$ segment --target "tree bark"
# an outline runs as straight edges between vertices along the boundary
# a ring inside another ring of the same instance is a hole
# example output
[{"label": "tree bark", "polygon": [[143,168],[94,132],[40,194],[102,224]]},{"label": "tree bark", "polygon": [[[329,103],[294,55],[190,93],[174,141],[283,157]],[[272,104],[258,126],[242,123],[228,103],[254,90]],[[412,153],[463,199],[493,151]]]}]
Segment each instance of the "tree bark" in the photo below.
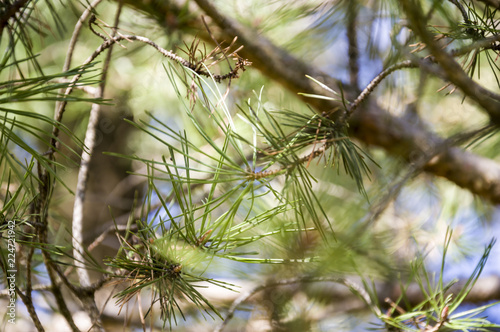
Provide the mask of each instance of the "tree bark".
[{"label": "tree bark", "polygon": [[[213,33],[218,40],[232,40],[236,35],[240,44],[245,46],[238,54],[251,61],[256,69],[294,93],[325,94],[324,90],[305,76],[309,75],[323,82],[335,91],[339,91],[341,84],[347,99],[352,101],[356,96],[356,88],[342,82],[323,72],[311,64],[297,58],[285,50],[273,44],[270,40],[227,16],[221,14],[209,0],[195,0],[201,9],[211,18]],[[427,155],[444,142],[442,138],[422,126],[391,114],[382,108],[372,99],[361,104],[349,122],[350,134],[366,144],[381,147],[393,156],[400,157],[409,162],[413,162],[416,156]],[[442,177],[494,204],[500,204],[500,165],[493,161],[456,147],[448,147],[424,166],[424,170],[431,174]],[[174,1],[161,5],[153,1],[127,1],[128,4],[145,12],[158,19],[160,24],[170,29],[180,29],[189,33],[195,33],[209,43],[214,43],[205,30],[199,16],[193,15],[181,24],[176,21],[174,25],[168,18],[181,11]],[[341,105],[337,102],[322,99],[306,98],[298,95],[319,112],[335,113],[334,117],[340,116]]]}]

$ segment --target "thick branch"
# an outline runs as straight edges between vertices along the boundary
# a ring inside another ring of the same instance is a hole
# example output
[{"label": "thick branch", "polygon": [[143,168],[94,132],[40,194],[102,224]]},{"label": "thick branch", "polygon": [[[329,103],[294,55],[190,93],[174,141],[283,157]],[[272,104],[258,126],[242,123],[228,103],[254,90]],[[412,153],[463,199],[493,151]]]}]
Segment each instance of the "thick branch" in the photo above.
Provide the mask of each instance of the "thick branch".
[{"label": "thick branch", "polygon": [[447,53],[439,42],[435,40],[433,35],[427,29],[424,15],[420,6],[413,0],[404,0],[400,2],[410,22],[412,30],[419,36],[429,49],[442,70],[446,79],[462,90],[464,94],[482,107],[489,115],[495,123],[500,124],[500,96],[484,88],[469,77],[462,68],[455,60],[452,55]]},{"label": "thick branch", "polygon": [[347,24],[346,29],[348,41],[348,57],[349,67],[350,85],[354,88],[359,89],[359,51],[358,44],[357,27],[358,5],[356,1],[350,0],[347,9]]},{"label": "thick branch", "polygon": [[[427,151],[431,151],[435,147],[443,143],[443,139],[416,124],[410,124],[404,119],[395,117],[382,110],[375,102],[371,102],[362,112],[354,115],[351,122],[354,131],[353,135],[368,144],[383,147],[389,154],[403,156],[407,161],[412,162],[422,155],[427,155]],[[461,187],[494,203],[500,203],[500,165],[492,160],[471,153],[456,147],[449,147],[438,156],[434,158],[424,167],[425,171],[446,178]]]},{"label": "thick branch", "polygon": [[[338,91],[339,82],[316,68],[294,57],[289,53],[273,44],[269,40],[231,19],[220,14],[210,2],[205,0],[196,0],[200,6],[222,30],[219,39],[229,39],[234,36],[238,36],[239,40],[245,47],[240,51],[240,55],[252,61],[253,65],[266,75],[280,83],[292,92],[299,92],[317,94],[323,94],[322,89],[304,76],[309,75],[324,82],[329,86]],[[390,153],[410,161],[417,155],[424,153],[438,144],[442,143],[443,139],[422,127],[392,115],[372,101],[362,104],[351,120],[350,125],[352,135],[368,144],[381,147]],[[500,165],[490,160],[453,147],[448,149],[424,167],[427,172],[444,177],[462,187],[495,203],[500,203]],[[333,111],[341,109],[342,105],[328,100],[316,99],[305,100],[319,111]],[[352,87],[344,85],[344,90],[348,99],[353,100],[355,95]]]},{"label": "thick branch", "polygon": [[8,23],[9,19],[13,17],[25,7],[29,4],[29,0],[17,0],[12,4],[10,5],[6,4],[4,9],[0,14],[0,37],[2,33],[4,28]]},{"label": "thick branch", "polygon": [[249,299],[253,295],[266,289],[281,286],[285,286],[293,284],[313,283],[322,282],[332,282],[346,286],[352,293],[362,298],[365,303],[370,306],[377,315],[381,315],[379,308],[373,303],[370,297],[364,289],[355,283],[348,279],[342,278],[304,277],[305,278],[298,277],[300,278],[286,279],[269,282],[258,286],[242,294],[236,299],[234,301],[229,309],[225,319],[213,332],[221,332],[225,327],[229,320],[233,317],[236,310],[241,304]]}]

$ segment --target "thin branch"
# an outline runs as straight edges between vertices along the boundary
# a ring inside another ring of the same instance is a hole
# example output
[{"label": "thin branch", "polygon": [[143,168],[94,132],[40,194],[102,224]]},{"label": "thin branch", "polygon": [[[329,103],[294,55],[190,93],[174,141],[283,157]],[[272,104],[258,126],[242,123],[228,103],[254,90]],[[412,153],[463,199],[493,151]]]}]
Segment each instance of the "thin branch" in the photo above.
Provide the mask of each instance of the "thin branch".
[{"label": "thin branch", "polygon": [[[200,75],[208,77],[213,77],[215,81],[219,82],[227,79],[239,77],[238,72],[240,70],[244,71],[246,66],[250,65],[250,62],[242,58],[238,58],[234,69],[226,74],[222,75],[212,75],[203,69],[197,68],[196,64],[189,62],[171,51],[167,51],[149,39],[145,37],[133,35],[124,35],[120,34],[112,39],[108,39],[101,44],[82,64],[82,66],[87,65],[96,59],[101,53],[109,48],[114,44],[124,40],[131,41],[138,41],[149,45],[166,57],[182,65],[183,66],[191,69]],[[70,86],[65,90],[64,97],[69,96],[72,92],[82,75],[82,69],[78,74],[73,77],[70,82]],[[60,106],[57,113],[55,121],[60,122],[62,118],[67,104],[67,100],[61,102]],[[51,149],[46,153],[49,155],[53,155],[55,146],[57,139],[58,129],[51,140]]]},{"label": "thin branch", "polygon": [[360,286],[346,278],[326,277],[298,277],[296,278],[279,280],[277,281],[272,281],[258,286],[241,295],[233,302],[228,311],[224,320],[213,332],[221,332],[227,324],[234,316],[236,309],[244,302],[257,293],[268,288],[270,288],[300,283],[327,282],[332,282],[341,284],[347,287],[356,295],[362,298],[363,301],[373,310],[376,315],[380,315],[382,314],[379,308],[375,305],[366,291]]},{"label": "thin branch", "polygon": [[[42,250],[42,254],[44,258],[44,262],[47,268],[47,272],[49,276],[51,283],[51,287],[50,289],[53,294],[60,311],[62,315],[66,320],[70,326],[71,330],[74,332],[79,332],[78,328],[75,324],[70,311],[68,308],[61,290],[58,284],[56,275],[54,273],[54,263],[51,258],[49,253],[45,250]],[[43,243],[47,243],[47,237],[42,237],[39,241]]]},{"label": "thin branch", "polygon": [[[81,165],[79,170],[74,204],[72,226],[74,263],[76,268],[81,287],[87,288],[91,286],[90,278],[84,263],[83,236],[83,222],[84,214],[83,210],[91,160],[96,143],[96,132],[101,109],[101,104],[92,104],[87,130],[85,135],[84,146],[88,148],[82,151]],[[93,292],[83,292],[81,299],[90,316],[94,330],[104,331],[102,327],[99,310],[96,305]],[[97,95],[95,97],[99,99],[103,98],[106,80],[112,53],[112,44],[109,49],[103,65],[101,80]],[[118,26],[123,4],[120,1],[115,18],[114,27]],[[117,33],[114,29],[112,38]]]},{"label": "thin branch", "polygon": [[[428,59],[420,59],[417,61],[411,60],[407,60],[389,67],[380,73],[370,82],[349,107],[346,113],[345,119],[342,121],[346,121],[359,106],[385,78],[395,71],[406,68],[418,68],[420,62],[420,66],[440,76],[445,76],[443,73],[439,72],[437,68],[432,68]],[[475,50],[490,47],[496,42],[500,40],[500,34],[471,44],[451,52],[451,56],[455,57],[463,55]],[[495,95],[491,96],[495,98]]]},{"label": "thin branch", "polygon": [[500,35],[493,35],[495,36],[488,37],[478,41],[476,41],[470,44],[460,48],[456,50],[453,50],[450,52],[452,56],[457,57],[457,56],[461,56],[468,53],[476,50],[485,49],[494,49],[498,48],[497,42],[500,42]]},{"label": "thin branch", "polygon": [[[230,65],[230,69],[228,73],[221,75],[215,75],[203,69],[204,65],[201,60],[197,62],[186,60],[179,56],[172,51],[168,51],[159,46],[155,43],[147,38],[133,35],[126,35],[118,34],[124,39],[130,42],[134,40],[140,41],[150,45],[166,57],[194,71],[199,75],[212,78],[218,83],[226,79],[230,80],[233,78],[239,78],[239,70],[245,71],[246,70],[245,66],[250,66],[251,62],[238,56],[237,53],[241,48],[241,47],[235,51],[230,52],[230,55],[235,57],[236,62],[234,70]],[[95,31],[91,26],[96,23],[95,15],[89,20],[89,24],[93,33],[105,40],[115,40],[117,43],[119,40],[115,38],[106,39],[105,36]],[[229,50],[221,47],[219,43],[217,43],[217,47],[206,57],[208,58],[219,51],[223,54],[224,58],[228,61],[226,54]]]},{"label": "thin branch", "polygon": [[359,7],[356,0],[350,0],[348,4],[347,11],[347,24],[346,29],[348,41],[348,60],[349,66],[350,84],[354,89],[359,89],[359,52],[357,32],[358,31],[357,22]]},{"label": "thin branch", "polygon": [[[107,283],[114,279],[116,275],[116,273],[113,275],[106,275],[104,276],[100,279],[92,284],[89,288],[90,290],[95,292],[96,291],[103,287]],[[32,291],[39,292],[45,291],[50,293],[52,289],[52,285],[48,284],[37,284],[32,287]],[[9,289],[5,289],[0,291],[0,298],[5,298],[9,297]],[[57,283],[58,288],[59,286],[60,288],[63,284],[62,280]],[[78,288],[74,288],[77,289],[78,291]]]},{"label": "thin branch", "polygon": [[94,0],[84,11],[79,18],[74,28],[67,51],[65,61],[63,67],[63,72],[69,70],[71,66],[71,63],[77,41],[79,37],[81,30],[88,18],[92,12],[103,0]]},{"label": "thin branch", "polygon": [[114,226],[116,225],[111,225],[109,228],[98,237],[88,246],[88,250],[89,252],[93,250],[101,243],[106,239],[106,237],[118,231],[127,231],[131,230],[133,231],[137,231],[137,225],[128,226],[126,225],[120,225]]},{"label": "thin branch", "polygon": [[9,20],[13,17],[23,8],[28,5],[28,4],[30,0],[18,0],[11,4],[11,5],[7,3],[5,5],[5,9],[0,15],[0,37],[2,36],[3,30],[8,23]]},{"label": "thin branch", "polygon": [[23,302],[36,328],[39,332],[41,332],[45,331],[45,330],[39,319],[32,301],[31,296],[28,297],[28,296],[22,293],[20,289],[16,286],[16,292],[19,296]]},{"label": "thin branch", "polygon": [[484,3],[485,3],[485,4],[493,7],[496,8],[500,9],[500,0],[476,0]]},{"label": "thin branch", "polygon": [[470,24],[469,16],[468,16],[467,12],[462,4],[457,0],[449,0],[449,2],[453,3],[460,11],[464,21],[466,24]]},{"label": "thin branch", "polygon": [[[340,138],[322,139],[313,141],[313,151],[301,157],[296,159],[292,162],[288,164],[284,165],[282,164],[279,168],[271,170],[267,170],[256,172],[248,172],[247,179],[252,180],[260,180],[266,178],[275,176],[286,172],[291,169],[293,169],[299,165],[307,163],[307,167],[313,159],[324,156],[326,151],[333,146],[334,142],[337,142],[341,140],[348,140],[348,137],[338,137]],[[323,143],[319,148],[315,148],[315,143]],[[274,153],[284,153],[282,151]]]},{"label": "thin branch", "polygon": [[[48,207],[52,193],[53,185],[53,181],[50,177],[47,170],[37,163],[37,171],[39,180],[38,185],[38,195],[35,199],[33,204],[34,214],[36,223],[36,232],[38,237],[38,241],[44,246],[49,244],[47,231],[48,227]],[[71,314],[68,308],[61,290],[58,285],[57,275],[53,272],[56,271],[58,266],[53,261],[48,251],[42,248],[41,252],[43,257],[43,261],[45,265],[51,284],[51,291],[55,299],[60,312],[67,322],[73,332],[78,332],[79,330],[75,324]]]},{"label": "thin branch", "polygon": [[424,16],[422,12],[422,8],[413,1],[409,0],[401,0],[401,4],[410,22],[412,30],[419,36],[429,49],[435,60],[440,65],[440,69],[435,69],[434,72],[443,76],[457,87],[461,89],[464,94],[482,107],[489,115],[492,120],[500,125],[500,95],[492,92],[483,87],[470,78],[464,71],[460,65],[455,61],[452,55],[447,53],[439,42],[435,40],[433,35],[427,30]]},{"label": "thin branch", "polygon": [[[71,63],[77,41],[84,23],[93,10],[102,0],[94,0],[85,10],[81,15],[76,23],[69,43],[65,60],[63,67],[63,72],[67,71],[71,68]],[[57,123],[61,123],[63,115],[65,104],[62,102],[57,102],[55,108],[54,119]],[[59,126],[55,125],[53,128],[51,143],[51,145],[53,148],[48,151],[48,155],[52,156],[54,152],[54,149],[57,143],[57,138],[59,135]]]},{"label": "thin branch", "polygon": [[[126,225],[114,225],[114,224],[110,226],[103,232],[87,247],[87,252],[91,252],[101,243],[105,240],[108,235],[114,234],[118,231],[122,231],[137,230],[137,225],[133,225],[129,227]],[[65,277],[68,277],[72,272],[75,266],[71,266],[63,272]],[[78,293],[79,289],[75,287],[72,289],[76,293]],[[128,213],[125,217],[131,217]],[[93,287],[86,287],[91,289]]]},{"label": "thin branch", "polygon": [[373,205],[364,221],[366,223],[366,227],[372,227],[392,201],[397,197],[406,183],[425,170],[425,167],[445,151],[449,150],[452,147],[463,144],[472,139],[483,136],[496,128],[492,124],[469,132],[455,135],[445,140],[424,155],[421,155],[410,167],[406,174],[389,186],[390,187],[386,194],[381,197],[378,202]]},{"label": "thin branch", "polygon": [[[83,222],[83,209],[87,184],[89,168],[93,151],[95,146],[96,128],[101,109],[99,104],[92,104],[90,115],[84,142],[84,145],[87,149],[82,150],[82,158],[78,176],[73,213],[72,229],[73,241],[73,253],[79,277],[80,283],[83,287],[88,287],[90,283],[89,277],[84,265],[84,252],[82,248],[83,240],[82,226]],[[102,82],[95,97],[102,98],[104,94],[104,85],[107,69],[109,64],[111,49],[111,45],[103,67]],[[119,12],[122,10],[120,6]]]},{"label": "thin branch", "polygon": [[[35,248],[31,246],[28,250],[29,250],[26,258],[26,294],[20,295],[23,301],[26,306],[30,316],[38,330],[39,331],[43,331],[43,328],[40,323],[35,309],[33,305],[32,294],[32,261],[35,250]],[[31,209],[34,207],[31,205]],[[19,290],[19,294],[21,293]],[[38,327],[42,327],[41,329]]]}]

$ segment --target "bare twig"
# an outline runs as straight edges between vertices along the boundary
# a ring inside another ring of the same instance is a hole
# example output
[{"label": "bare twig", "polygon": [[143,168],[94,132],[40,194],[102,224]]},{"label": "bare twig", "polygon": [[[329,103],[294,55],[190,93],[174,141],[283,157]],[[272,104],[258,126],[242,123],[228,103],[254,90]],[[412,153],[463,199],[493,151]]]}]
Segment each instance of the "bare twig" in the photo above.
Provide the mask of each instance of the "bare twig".
[{"label": "bare twig", "polygon": [[[196,65],[184,59],[173,52],[164,49],[149,39],[145,37],[133,35],[124,35],[120,34],[112,39],[108,39],[101,44],[82,64],[82,66],[87,65],[96,59],[101,53],[120,41],[125,40],[132,42],[137,41],[147,44],[156,49],[160,53],[166,57],[190,69],[194,70],[197,74],[208,77],[213,77],[215,81],[220,82],[226,79],[239,77],[238,74],[239,70],[245,70],[245,66],[252,64],[248,61],[240,58],[238,59],[234,69],[228,73],[223,75],[213,75],[202,69],[196,67]],[[66,97],[70,95],[75,87],[74,85],[79,81],[82,75],[81,72],[74,76],[70,82],[70,86],[66,90],[63,97]],[[68,101],[62,101],[57,114],[56,121],[61,121]],[[54,147],[56,143],[56,138],[53,138],[51,144]],[[51,149],[48,154],[52,155],[54,151]]]},{"label": "bare twig", "polygon": [[[83,221],[84,215],[83,211],[85,196],[89,174],[90,164],[92,156],[96,143],[96,130],[101,110],[101,106],[96,103],[92,105],[89,120],[85,137],[84,144],[87,149],[82,151],[81,165],[79,171],[73,213],[72,227],[74,263],[78,274],[80,285],[85,288],[92,286],[84,263],[83,236]],[[93,329],[103,331],[99,310],[96,305],[93,292],[86,292],[80,297],[89,314],[93,325]],[[112,51],[111,45],[103,65],[101,81],[96,98],[103,98],[105,85]],[[122,7],[120,2],[115,18],[114,28],[118,26]],[[113,29],[113,38],[116,33]]]},{"label": "bare twig", "polygon": [[126,225],[112,225],[104,232],[91,243],[88,247],[88,251],[91,251],[95,249],[108,235],[113,234],[118,231],[127,231],[131,230],[132,231],[137,230],[137,226],[133,225],[130,227]]},{"label": "bare twig", "polygon": [[[323,156],[328,149],[336,142],[343,140],[348,140],[348,137],[339,137],[337,138],[323,139],[315,140],[313,143],[313,151],[295,160],[291,163],[286,165],[282,165],[278,168],[271,170],[267,170],[256,172],[248,172],[247,179],[254,180],[258,180],[282,174],[291,169],[299,165],[307,163],[305,167],[308,167],[311,161],[316,158]],[[323,143],[319,148],[315,148],[316,143]],[[283,153],[283,150],[278,152],[271,153],[267,155],[270,155],[278,153]],[[292,145],[287,147],[289,148],[294,146]]]},{"label": "bare twig", "polygon": [[[346,112],[346,116],[344,121],[348,119],[364,100],[366,100],[376,87],[388,76],[392,73],[398,70],[408,68],[418,68],[420,62],[420,67],[430,68],[432,62],[425,59],[421,59],[417,61],[411,60],[407,60],[389,67],[381,72],[373,79],[350,105]],[[471,51],[491,46],[495,42],[500,40],[500,36],[494,36],[459,49],[452,52],[452,56],[459,56],[467,53]],[[436,70],[427,69],[434,72],[434,73],[439,74]]]},{"label": "bare twig", "polygon": [[[153,47],[163,55],[168,58],[194,71],[199,75],[207,77],[212,77],[215,81],[219,83],[222,81],[227,79],[238,78],[240,70],[244,71],[246,70],[245,66],[250,66],[251,62],[238,56],[236,52],[241,48],[230,53],[230,55],[235,57],[236,63],[234,69],[230,67],[230,71],[228,73],[221,75],[214,75],[203,69],[203,63],[186,60],[176,54],[172,51],[168,51],[159,46],[155,43],[147,38],[133,35],[124,35],[119,33],[120,38],[113,38],[105,39],[105,41],[110,40],[114,40],[114,42],[118,42],[124,39],[130,42],[135,40],[143,42]],[[221,52],[226,59],[227,59],[226,53],[229,48],[224,49],[218,43],[216,49],[209,54],[207,58],[211,57],[215,53]],[[91,29],[95,34],[102,38],[106,38],[101,34],[97,33],[95,30]],[[92,17],[89,23],[90,25],[95,24],[95,18]],[[202,59],[203,62],[206,59]]]},{"label": "bare twig", "polygon": [[493,35],[495,36],[488,37],[474,42],[466,46],[460,48],[456,50],[453,50],[450,52],[452,56],[461,56],[468,53],[476,50],[487,49],[493,49],[499,46],[495,45],[497,44],[495,43],[500,42],[500,35]]},{"label": "bare twig", "polygon": [[0,36],[2,35],[4,27],[8,24],[9,19],[10,19],[16,15],[20,10],[29,4],[30,0],[18,0],[11,4],[6,3],[5,6],[6,6],[5,10],[1,13],[0,18]]},{"label": "bare twig", "polygon": [[486,4],[495,8],[496,8],[500,9],[500,0],[477,0],[480,1]]},{"label": "bare twig", "polygon": [[94,0],[84,11],[79,18],[73,30],[72,36],[67,50],[67,53],[63,67],[63,71],[66,71],[70,69],[72,59],[74,52],[74,50],[82,28],[84,24],[94,9],[99,5],[102,0]]},{"label": "bare twig", "polygon": [[[33,305],[32,294],[32,261],[35,250],[35,247],[29,247],[28,252],[26,259],[26,294],[21,295],[21,291],[19,290],[20,297],[22,298],[23,302],[27,308],[29,314],[35,325],[39,331],[44,331],[43,327],[40,322],[37,314],[35,309]],[[33,206],[31,204],[31,209]]]},{"label": "bare twig", "polygon": [[468,14],[463,5],[457,0],[449,0],[449,2],[453,3],[460,11],[464,21],[466,24],[470,24],[470,22]]},{"label": "bare twig", "polygon": [[425,167],[434,160],[438,158],[440,154],[452,147],[462,144],[476,137],[479,137],[489,132],[494,129],[494,126],[490,125],[468,132],[455,135],[442,142],[431,150],[425,155],[420,156],[419,160],[414,162],[404,176],[397,180],[390,187],[386,194],[381,197],[380,200],[373,205],[364,221],[366,225],[370,224],[370,227],[376,222],[389,205],[398,195],[406,183],[413,178],[425,170]]},{"label": "bare twig", "polygon": [[[53,185],[53,181],[50,177],[47,170],[37,163],[37,171],[39,180],[38,185],[38,192],[39,194],[35,199],[33,204],[34,214],[36,222],[36,231],[39,242],[43,245],[49,244],[47,231],[48,227],[48,207],[52,193]],[[42,250],[43,261],[45,265],[51,284],[51,291],[54,297],[60,312],[67,322],[73,332],[77,332],[79,331],[73,320],[71,313],[68,308],[61,290],[58,285],[57,277],[55,272],[58,266],[53,261],[50,254],[47,250]]]},{"label": "bare twig", "polygon": [[16,292],[19,296],[23,302],[36,328],[39,332],[41,332],[45,331],[45,330],[39,319],[34,306],[32,300],[31,296],[28,296],[22,293],[20,289],[16,286]]},{"label": "bare twig", "polygon": [[[256,68],[266,75],[294,93],[324,94],[324,90],[305,77],[307,75],[317,78],[322,82],[338,92],[340,82],[336,79],[312,65],[294,57],[261,34],[247,28],[227,15],[223,15],[212,3],[206,0],[196,0],[197,3],[221,30],[218,39],[225,39],[237,36],[240,43],[246,46],[241,53],[243,57],[248,58]],[[349,124],[350,134],[354,137],[369,145],[379,146],[389,153],[407,160],[411,160],[411,154],[424,152],[427,146],[432,146],[444,140],[428,129],[424,128],[392,114],[378,105],[375,101],[368,101],[362,105],[362,111],[354,113]],[[452,148],[448,151],[445,151],[437,161],[425,167],[426,172],[437,176],[441,176],[463,188],[494,203],[500,203],[500,165],[492,160],[458,148]],[[341,116],[339,111],[345,107],[340,103],[335,101],[298,96],[306,100],[318,113],[327,112],[332,118]],[[343,84],[343,90],[347,99],[352,100],[358,95],[350,86]],[[192,26],[202,26],[200,19],[193,19],[187,25]],[[199,35],[209,42],[210,37],[199,33]],[[151,14],[157,17],[159,13],[153,11]],[[167,11],[160,13],[165,17]]]},{"label": "bare twig", "polygon": [[[73,30],[72,36],[69,43],[65,60],[62,71],[64,72],[70,69],[72,59],[77,41],[84,23],[87,19],[93,10],[102,0],[94,0],[84,11],[79,18]],[[62,120],[65,105],[64,102],[57,102],[55,110],[54,119],[59,124]],[[48,151],[49,157],[54,153],[54,149],[57,142],[57,138],[59,134],[59,126],[55,125],[53,128],[51,143],[52,148]]]},{"label": "bare twig", "polygon": [[[70,326],[71,330],[74,332],[79,332],[78,328],[74,322],[70,311],[66,303],[55,274],[55,265],[47,251],[42,250],[42,254],[44,258],[44,262],[47,267],[47,272],[49,276],[51,283],[50,289],[53,294],[60,311],[62,315],[66,320]],[[47,237],[40,237],[40,242],[47,243]]]},{"label": "bare twig", "polygon": [[374,304],[366,291],[360,286],[346,278],[326,277],[298,277],[296,278],[279,280],[277,281],[272,281],[258,286],[241,295],[233,302],[228,311],[224,320],[213,332],[221,332],[233,317],[238,306],[247,300],[252,296],[261,291],[269,288],[300,283],[327,282],[332,282],[344,285],[350,289],[353,293],[361,298],[370,308],[376,315],[382,315],[380,309]]}]

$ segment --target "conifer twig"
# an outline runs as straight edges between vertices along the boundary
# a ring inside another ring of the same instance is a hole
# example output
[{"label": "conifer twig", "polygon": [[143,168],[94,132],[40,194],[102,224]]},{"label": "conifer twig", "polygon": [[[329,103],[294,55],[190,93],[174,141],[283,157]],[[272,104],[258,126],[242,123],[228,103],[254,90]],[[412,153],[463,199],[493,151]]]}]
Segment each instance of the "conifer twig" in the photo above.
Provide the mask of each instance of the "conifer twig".
[{"label": "conifer twig", "polygon": [[500,95],[490,90],[479,84],[469,77],[455,60],[452,55],[445,51],[440,43],[435,41],[434,37],[427,29],[421,7],[413,1],[407,0],[402,0],[401,3],[403,9],[406,14],[414,32],[429,49],[435,60],[439,65],[440,69],[435,71],[439,76],[443,76],[461,90],[468,97],[476,102],[490,117],[490,119],[500,125]]},{"label": "conifer twig", "polygon": [[8,25],[8,22],[11,18],[16,16],[18,12],[24,8],[28,4],[30,0],[17,0],[11,4],[8,2],[3,3],[4,9],[0,15],[0,36],[2,35],[4,27]]},{"label": "conifer twig", "polygon": [[347,278],[327,277],[298,277],[296,278],[279,280],[270,282],[257,286],[250,290],[240,295],[231,305],[227,313],[225,318],[221,324],[215,328],[214,332],[221,332],[233,317],[238,306],[260,291],[270,288],[300,283],[325,282],[332,282],[344,285],[357,295],[378,315],[382,314],[380,310],[372,301],[368,293],[363,288]]},{"label": "conifer twig", "polygon": [[[202,65],[191,62],[179,56],[172,51],[169,51],[164,49],[151,40],[145,37],[134,35],[124,35],[118,32],[117,31],[118,36],[106,39],[82,64],[82,66],[87,65],[96,59],[101,53],[109,48],[114,44],[124,40],[131,42],[138,41],[147,44],[155,49],[164,56],[183,66],[195,71],[199,75],[207,77],[212,77],[218,83],[228,79],[238,78],[240,70],[245,71],[247,66],[251,66],[251,62],[238,56],[235,52],[230,53],[236,57],[236,61],[235,68],[225,74],[218,74],[214,75],[204,70]],[[64,98],[70,95],[75,87],[75,84],[81,79],[83,68],[78,74],[74,76],[70,82],[70,85],[64,93]],[[68,101],[64,100],[58,106],[55,117],[55,122],[61,122]],[[58,127],[54,127],[51,143],[52,148],[46,153],[50,156],[53,155],[59,132]],[[95,24],[95,18],[91,17],[89,24]],[[102,38],[103,37],[92,29],[91,30]]]}]

